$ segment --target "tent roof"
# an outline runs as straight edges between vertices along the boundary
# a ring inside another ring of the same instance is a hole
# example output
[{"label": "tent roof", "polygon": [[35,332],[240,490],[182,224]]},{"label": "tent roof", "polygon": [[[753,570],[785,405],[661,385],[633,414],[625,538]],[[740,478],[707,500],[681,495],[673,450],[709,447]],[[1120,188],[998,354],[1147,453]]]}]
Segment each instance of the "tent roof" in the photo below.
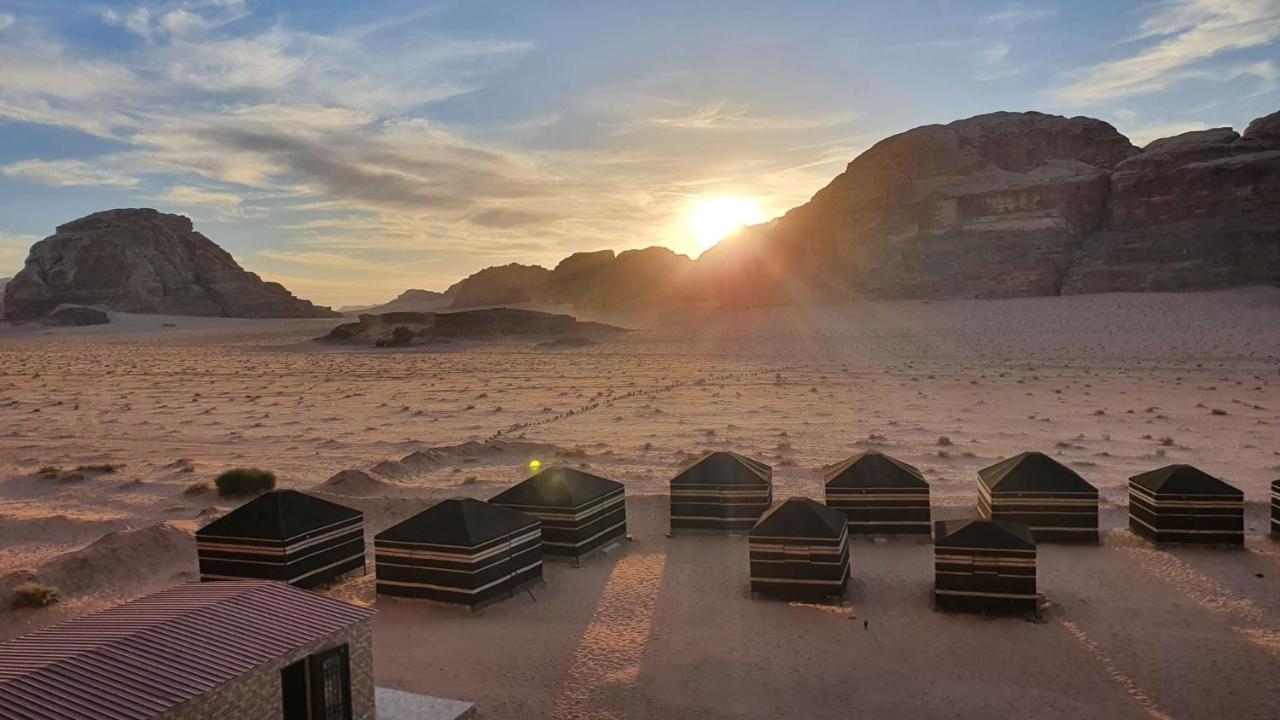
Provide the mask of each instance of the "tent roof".
[{"label": "tent roof", "polygon": [[990,490],[1006,492],[1083,492],[1096,491],[1095,487],[1086,481],[1076,472],[1041,452],[1021,453],[979,470],[979,478]]},{"label": "tent roof", "polygon": [[845,515],[811,499],[803,497],[792,497],[785,500],[777,502],[764,512],[759,520],[750,532],[750,536],[814,538],[819,539],[838,539],[846,528],[847,520]]},{"label": "tent roof", "polygon": [[620,483],[572,468],[564,467],[549,467],[491,498],[490,502],[497,502],[517,505],[540,506],[578,507],[624,487]]},{"label": "tent roof", "polygon": [[1173,464],[1131,477],[1130,481],[1153,492],[1161,493],[1194,495],[1198,494],[1213,495],[1244,495],[1239,489],[1193,466],[1185,464]]},{"label": "tent roof", "polygon": [[537,524],[537,519],[523,513],[473,498],[450,498],[442,501],[377,534],[377,540],[435,544],[463,547],[474,547]]},{"label": "tent roof", "polygon": [[708,453],[685,465],[671,481],[672,485],[692,484],[697,485],[767,485],[772,479],[772,468],[761,462],[733,452],[725,451],[716,451]]},{"label": "tent roof", "polygon": [[869,487],[928,488],[928,484],[918,469],[909,464],[877,451],[869,450],[827,467],[824,471],[824,483],[830,487]]},{"label": "tent roof", "polygon": [[935,546],[944,546],[983,549],[1003,549],[1026,550],[1036,549],[1035,542],[1028,527],[1020,523],[976,518],[935,522]]},{"label": "tent roof", "polygon": [[360,511],[303,493],[291,490],[280,490],[267,492],[235,509],[197,531],[197,536],[212,536],[282,540],[362,515]]}]

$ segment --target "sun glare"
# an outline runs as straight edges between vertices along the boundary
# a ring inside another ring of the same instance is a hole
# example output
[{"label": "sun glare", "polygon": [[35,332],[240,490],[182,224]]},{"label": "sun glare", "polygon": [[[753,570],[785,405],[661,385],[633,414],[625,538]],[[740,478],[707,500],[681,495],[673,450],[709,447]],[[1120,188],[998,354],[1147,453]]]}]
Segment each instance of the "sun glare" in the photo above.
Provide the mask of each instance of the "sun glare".
[{"label": "sun glare", "polygon": [[688,227],[693,244],[699,252],[707,250],[742,226],[762,223],[765,219],[757,201],[748,198],[727,196],[696,198],[691,203],[688,215]]}]

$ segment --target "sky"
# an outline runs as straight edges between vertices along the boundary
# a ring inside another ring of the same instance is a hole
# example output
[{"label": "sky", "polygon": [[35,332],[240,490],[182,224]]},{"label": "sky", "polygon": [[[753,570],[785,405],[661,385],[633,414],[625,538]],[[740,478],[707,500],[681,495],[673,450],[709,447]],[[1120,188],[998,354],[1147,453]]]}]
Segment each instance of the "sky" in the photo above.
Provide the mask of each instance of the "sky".
[{"label": "sky", "polygon": [[709,208],[750,208],[765,219],[802,203],[879,138],[914,127],[997,110],[1033,110],[1106,119],[1137,144],[1194,129],[1235,126],[1280,109],[1280,0],[1062,1],[801,1],[600,0],[488,1],[179,0],[131,2],[0,0],[0,278],[19,271],[28,247],[64,222],[112,207],[151,207],[192,217],[198,229],[232,253],[242,265],[314,301],[335,306],[386,301],[406,288],[440,289],[482,267],[516,261],[552,266],[569,252],[663,246],[695,256],[706,242],[695,233]]}]

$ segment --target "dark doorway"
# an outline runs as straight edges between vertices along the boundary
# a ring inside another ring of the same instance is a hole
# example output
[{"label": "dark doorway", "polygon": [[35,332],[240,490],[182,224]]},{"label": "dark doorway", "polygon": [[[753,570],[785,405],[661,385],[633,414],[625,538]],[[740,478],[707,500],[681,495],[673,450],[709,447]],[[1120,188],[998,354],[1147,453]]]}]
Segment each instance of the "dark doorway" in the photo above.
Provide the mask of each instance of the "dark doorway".
[{"label": "dark doorway", "polygon": [[283,693],[283,720],[311,720],[309,710],[309,698],[306,666],[307,660],[303,659],[283,669],[281,675]]}]

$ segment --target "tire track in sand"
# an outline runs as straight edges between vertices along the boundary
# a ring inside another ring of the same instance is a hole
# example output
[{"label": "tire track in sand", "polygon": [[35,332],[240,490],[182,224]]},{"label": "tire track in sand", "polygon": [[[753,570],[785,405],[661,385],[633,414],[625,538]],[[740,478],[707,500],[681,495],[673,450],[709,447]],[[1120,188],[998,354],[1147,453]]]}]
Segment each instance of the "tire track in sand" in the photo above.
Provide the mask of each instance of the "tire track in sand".
[{"label": "tire track in sand", "polygon": [[490,441],[503,438],[507,436],[576,416],[631,399],[652,399],[664,394],[685,388],[713,384],[729,384],[751,376],[790,370],[790,366],[759,370],[705,375],[689,380],[673,382],[645,389],[636,389],[621,393],[602,396],[580,406],[548,416],[511,424],[497,430],[486,439]]},{"label": "tire track in sand", "polygon": [[1076,624],[1059,616],[1057,621],[1103,668],[1109,677],[1125,691],[1133,702],[1143,709],[1152,720],[1172,720],[1173,716],[1161,708],[1149,694],[1145,691],[1129,676],[1120,669],[1106,652]]},{"label": "tire track in sand", "polygon": [[626,717],[616,699],[636,683],[649,638],[658,594],[665,568],[665,553],[629,554],[616,564],[606,585],[590,622],[578,644],[554,706],[553,717],[577,720]]},{"label": "tire track in sand", "polygon": [[1114,544],[1135,558],[1143,569],[1181,592],[1203,609],[1222,618],[1241,636],[1261,649],[1280,658],[1280,630],[1250,598],[1238,595],[1197,570],[1168,551],[1142,545],[1135,536],[1113,532]]}]

